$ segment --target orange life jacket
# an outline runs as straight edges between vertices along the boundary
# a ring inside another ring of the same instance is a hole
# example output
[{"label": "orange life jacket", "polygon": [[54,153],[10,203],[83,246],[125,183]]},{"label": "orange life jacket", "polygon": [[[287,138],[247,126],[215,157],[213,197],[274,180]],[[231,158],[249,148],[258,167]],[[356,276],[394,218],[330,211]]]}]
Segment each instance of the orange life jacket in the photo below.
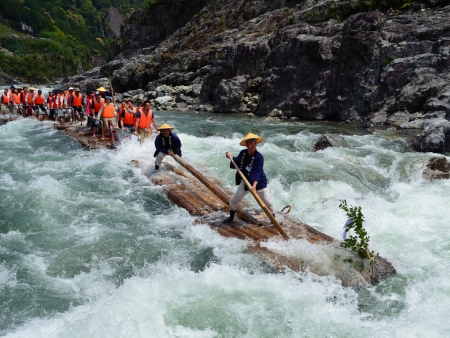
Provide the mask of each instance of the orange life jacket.
[{"label": "orange life jacket", "polygon": [[34,94],[28,93],[27,96],[28,94],[27,104],[33,104],[33,102]]},{"label": "orange life jacket", "polygon": [[95,113],[98,113],[99,112],[101,107],[102,107],[104,103],[104,99],[102,98],[99,103],[98,100],[94,100],[94,107]]},{"label": "orange life jacket", "polygon": [[104,104],[103,107],[102,118],[113,118],[115,114],[114,113],[114,106],[111,102],[110,104]]},{"label": "orange life jacket", "polygon": [[144,111],[143,113],[142,111],[139,119],[138,128],[147,129],[145,128],[150,128],[150,127],[152,120],[152,110],[149,110],[148,115],[145,115]]},{"label": "orange life jacket", "polygon": [[132,125],[134,128],[136,120],[136,119],[135,115],[130,113],[126,111],[125,112],[123,119],[123,123],[127,125]]},{"label": "orange life jacket", "polygon": [[49,106],[53,109],[54,109],[58,108],[58,104],[57,97],[49,97],[48,100]]},{"label": "orange life jacket", "polygon": [[77,107],[82,106],[82,96],[80,93],[77,97],[77,95],[73,95],[73,99],[72,104],[73,107]]},{"label": "orange life jacket", "polygon": [[19,105],[21,104],[20,95],[21,94],[14,94],[14,104]]},{"label": "orange life jacket", "polygon": [[26,93],[22,91],[20,94],[20,100],[22,104],[24,104],[27,102],[25,101],[26,95],[28,93]]},{"label": "orange life jacket", "polygon": [[69,105],[70,105],[71,99],[74,95],[75,94],[71,94],[69,93],[67,94],[66,95],[66,104]]},{"label": "orange life jacket", "polygon": [[41,95],[37,95],[35,100],[35,104],[38,105],[42,105],[45,101],[45,97],[42,93]]},{"label": "orange life jacket", "polygon": [[8,96],[4,94],[2,94],[2,102],[0,103],[4,104],[8,104],[9,100]]}]

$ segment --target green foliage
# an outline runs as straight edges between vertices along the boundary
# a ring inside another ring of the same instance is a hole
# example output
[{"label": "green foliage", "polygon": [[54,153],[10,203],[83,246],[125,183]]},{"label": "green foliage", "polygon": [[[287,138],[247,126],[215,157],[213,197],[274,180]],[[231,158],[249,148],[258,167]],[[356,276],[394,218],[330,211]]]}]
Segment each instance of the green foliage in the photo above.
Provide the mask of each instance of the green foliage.
[{"label": "green foliage", "polygon": [[148,10],[150,10],[155,7],[155,6],[159,4],[160,0],[147,0],[144,5],[144,8]]},{"label": "green foliage", "polygon": [[350,218],[352,221],[345,230],[348,234],[352,228],[357,236],[351,235],[344,241],[343,240],[342,247],[349,248],[358,253],[361,258],[369,259],[372,263],[373,259],[374,253],[369,251],[369,242],[370,238],[367,233],[363,225],[364,221],[364,215],[362,214],[361,207],[355,206],[348,206],[346,200],[340,200],[339,208],[345,211],[348,218]]},{"label": "green foliage", "polygon": [[389,57],[385,59],[382,63],[382,65],[383,67],[391,63],[395,60],[393,57]]},{"label": "green foliage", "polygon": [[412,8],[413,4],[411,1],[407,1],[409,2],[405,2],[400,8],[402,10],[406,10]]},{"label": "green foliage", "polygon": [[[145,0],[0,0],[0,40],[1,46],[15,53],[14,60],[9,60],[7,56],[2,56],[0,68],[14,76],[24,77],[24,80],[37,81],[38,78],[52,80],[56,77],[72,75],[76,72],[80,65],[86,70],[92,66],[92,56],[98,55],[106,57],[109,45],[113,38],[107,21],[109,8],[112,4],[125,16],[142,5]],[[32,60],[39,60],[41,68],[34,73],[26,63],[32,55]],[[33,32],[22,32],[21,21],[32,28]],[[12,30],[19,38],[9,37]],[[28,35],[26,39],[22,37]],[[65,65],[60,65],[61,61]]]},{"label": "green foliage", "polygon": [[58,43],[58,35],[63,33],[49,32],[44,32],[43,35],[56,36],[56,39],[45,38],[39,39],[24,38],[0,37],[0,42],[3,47],[13,52],[14,56],[6,56],[0,53],[0,68],[14,75],[28,80],[28,82],[39,83],[50,81],[57,77],[68,76],[74,73],[80,65],[86,69],[89,66],[90,60],[89,50],[84,46],[79,45],[75,39],[70,37],[65,37],[65,43]]}]

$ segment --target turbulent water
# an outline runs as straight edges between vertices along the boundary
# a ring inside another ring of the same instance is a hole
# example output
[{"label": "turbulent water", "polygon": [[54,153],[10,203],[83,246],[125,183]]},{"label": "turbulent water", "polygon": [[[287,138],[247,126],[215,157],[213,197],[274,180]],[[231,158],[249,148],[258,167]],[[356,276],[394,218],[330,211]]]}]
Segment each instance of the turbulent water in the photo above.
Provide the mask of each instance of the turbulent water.
[{"label": "turbulent water", "polygon": [[[208,170],[232,186],[234,175],[224,155],[225,151],[239,152],[239,140],[249,131],[262,135],[266,140],[257,148],[264,154],[270,192],[276,208],[292,205],[292,216],[336,238],[340,238],[346,217],[338,207],[340,198],[362,207],[372,249],[393,263],[398,273],[376,286],[367,286],[357,290],[343,287],[333,276],[318,277],[309,272],[280,274],[258,256],[248,253],[244,241],[222,237],[204,225],[194,225],[194,218],[168,200],[131,161],[135,159],[148,166],[152,165],[154,148],[150,141],[141,147],[129,144],[116,151],[106,150],[84,151],[76,141],[53,129],[50,124],[24,119],[0,125],[0,334],[9,337],[380,337],[444,337],[450,335],[450,233],[448,229],[449,181],[425,182],[420,175],[431,154],[408,153],[407,140],[386,133],[370,134],[362,130],[350,130],[348,126],[330,123],[286,123],[218,116],[208,120],[206,116],[182,113],[157,113],[157,120],[174,126],[183,143],[183,156],[199,170]],[[320,262],[322,253],[303,241],[268,243],[281,253],[312,255]],[[321,133],[343,134],[350,148],[331,148],[315,153],[310,150]]]}]

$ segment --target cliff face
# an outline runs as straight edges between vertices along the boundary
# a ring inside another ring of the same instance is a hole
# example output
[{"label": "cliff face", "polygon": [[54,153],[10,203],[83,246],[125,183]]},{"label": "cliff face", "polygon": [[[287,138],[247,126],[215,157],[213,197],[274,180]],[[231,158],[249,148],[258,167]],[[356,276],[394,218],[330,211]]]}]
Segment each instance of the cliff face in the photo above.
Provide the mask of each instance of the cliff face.
[{"label": "cliff face", "polygon": [[182,27],[199,11],[207,4],[207,0],[168,0],[161,4],[157,0],[148,1],[149,4],[141,10],[136,11],[122,24],[121,29],[120,36],[110,44],[108,55],[111,60],[120,55],[123,57],[130,56],[136,53],[144,51],[148,53],[156,48],[158,44],[172,34],[178,29]]},{"label": "cliff face", "polygon": [[[426,119],[429,114],[450,114],[449,56],[450,52],[450,7],[441,7],[449,1],[416,2],[408,12],[388,11],[384,13],[373,11],[348,15],[363,8],[360,1],[343,2],[264,0],[216,0],[208,3],[194,2],[199,6],[186,10],[159,5],[149,12],[136,12],[122,25],[121,36],[109,56],[118,55],[106,66],[87,72],[91,83],[101,83],[102,77],[111,76],[115,92],[128,92],[132,96],[139,92],[142,98],[153,99],[160,109],[212,109],[218,112],[251,112],[261,115],[267,115],[276,109],[287,118],[348,120],[354,121],[371,119],[375,123],[391,123],[399,125],[417,119]],[[173,100],[156,100],[161,96],[172,96]],[[84,79],[79,77],[67,80],[73,83]],[[188,98],[176,100],[181,94]],[[166,21],[164,33],[161,24]],[[189,90],[178,88],[189,86]]]}]

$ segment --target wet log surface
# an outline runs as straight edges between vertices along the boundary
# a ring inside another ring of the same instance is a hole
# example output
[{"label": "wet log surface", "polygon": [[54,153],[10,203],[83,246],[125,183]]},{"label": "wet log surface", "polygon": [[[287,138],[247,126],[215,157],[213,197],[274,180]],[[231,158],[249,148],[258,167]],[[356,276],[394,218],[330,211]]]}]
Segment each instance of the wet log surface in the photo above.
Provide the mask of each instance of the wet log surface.
[{"label": "wet log surface", "polygon": [[[242,205],[258,224],[253,224],[243,220],[237,214],[232,224],[223,224],[222,220],[228,217],[229,209],[227,204],[216,196],[188,172],[179,167],[172,165],[166,165],[156,172],[151,168],[143,171],[155,185],[161,186],[164,193],[177,205],[185,209],[192,215],[197,216],[196,224],[205,224],[223,236],[247,241],[250,252],[260,255],[273,267],[283,272],[289,270],[297,272],[310,271],[320,276],[327,276],[332,275],[341,280],[344,286],[358,286],[365,283],[376,284],[390,275],[396,273],[395,268],[385,259],[377,256],[373,278],[368,260],[361,259],[354,253],[340,247],[341,242],[284,213],[277,213],[276,218],[291,239],[285,242],[280,234],[263,212],[257,208],[250,207],[248,202],[243,201]],[[225,194],[231,198],[234,193],[217,178],[202,172],[204,176]]]},{"label": "wet log surface", "polygon": [[106,138],[102,139],[101,128],[98,128],[100,131],[97,131],[96,137],[93,137],[91,130],[87,126],[85,121],[81,127],[80,122],[72,123],[56,123],[55,121],[53,127],[58,130],[62,130],[69,136],[77,140],[84,148],[89,149],[98,149],[107,147],[110,148],[115,148],[111,144],[110,132],[108,131],[104,132]]},{"label": "wet log surface", "polygon": [[14,114],[5,113],[5,114],[0,113],[0,121],[5,123],[16,120],[19,118],[16,114],[12,115]]}]

